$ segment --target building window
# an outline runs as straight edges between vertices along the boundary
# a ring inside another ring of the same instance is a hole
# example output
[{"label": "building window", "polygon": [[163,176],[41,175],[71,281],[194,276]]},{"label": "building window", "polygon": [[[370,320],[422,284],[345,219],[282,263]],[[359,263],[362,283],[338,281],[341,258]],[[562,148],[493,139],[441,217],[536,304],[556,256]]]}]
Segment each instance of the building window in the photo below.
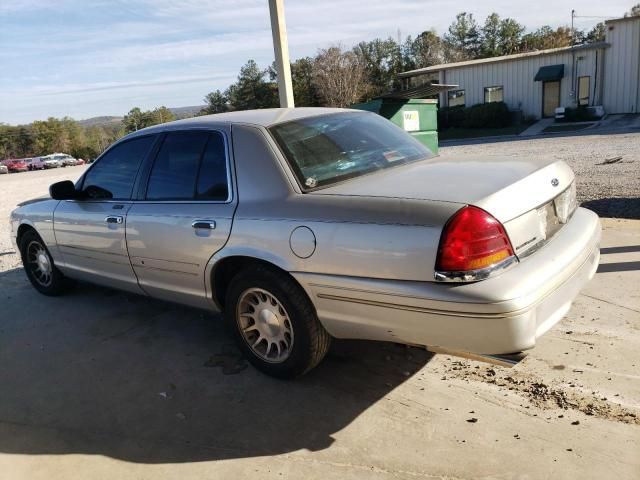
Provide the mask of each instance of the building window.
[{"label": "building window", "polygon": [[461,106],[465,107],[465,90],[464,89],[460,90],[448,91],[448,107]]},{"label": "building window", "polygon": [[493,86],[489,87],[484,87],[484,103],[501,102],[503,101],[503,86]]},{"label": "building window", "polygon": [[590,97],[590,76],[581,76],[578,80],[578,105],[583,106],[588,106]]}]

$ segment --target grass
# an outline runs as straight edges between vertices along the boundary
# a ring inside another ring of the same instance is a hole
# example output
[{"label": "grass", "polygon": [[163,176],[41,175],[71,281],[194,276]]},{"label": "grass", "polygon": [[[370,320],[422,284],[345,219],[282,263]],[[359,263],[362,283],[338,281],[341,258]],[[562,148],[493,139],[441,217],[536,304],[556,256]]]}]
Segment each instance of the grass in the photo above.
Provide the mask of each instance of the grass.
[{"label": "grass", "polygon": [[588,123],[581,124],[561,125],[552,125],[544,129],[542,133],[547,133],[564,132],[581,130],[592,125],[593,121]]},{"label": "grass", "polygon": [[523,125],[519,125],[500,128],[451,128],[437,132],[439,140],[465,139],[472,138],[476,138],[493,136],[518,135],[530,126],[525,124]]}]

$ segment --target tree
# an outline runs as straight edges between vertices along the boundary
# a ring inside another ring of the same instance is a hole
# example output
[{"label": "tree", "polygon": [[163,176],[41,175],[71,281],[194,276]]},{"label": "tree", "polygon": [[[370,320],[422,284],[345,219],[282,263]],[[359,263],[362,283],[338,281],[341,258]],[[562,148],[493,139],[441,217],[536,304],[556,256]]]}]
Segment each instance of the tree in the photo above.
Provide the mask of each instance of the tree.
[{"label": "tree", "polygon": [[501,20],[499,31],[499,50],[501,55],[507,55],[517,53],[520,49],[521,42],[525,27],[513,19],[509,18]]},{"label": "tree", "polygon": [[164,123],[174,121],[176,118],[172,111],[164,106],[160,106],[162,107],[157,108],[151,112],[151,117],[152,125]]},{"label": "tree", "polygon": [[336,107],[346,107],[359,101],[361,97],[369,88],[366,77],[364,66],[358,59],[357,55],[351,51],[344,52],[341,46],[334,46],[320,51],[314,59],[313,70],[313,83],[325,106]]},{"label": "tree", "polygon": [[629,10],[629,11],[625,13],[624,17],[633,17],[640,16],[640,3],[636,4]]},{"label": "tree", "polygon": [[500,38],[501,20],[498,14],[494,12],[487,17],[481,32],[481,47],[480,49],[482,57],[492,57],[502,55],[500,47]]},{"label": "tree", "polygon": [[140,108],[135,107],[129,111],[127,115],[123,118],[122,123],[127,134],[147,127],[175,120],[175,116],[165,105],[152,110],[142,112]]},{"label": "tree", "polygon": [[122,121],[125,128],[126,133],[130,133],[138,130],[145,127],[145,122],[143,113],[139,107],[134,107],[125,115]]},{"label": "tree", "polygon": [[207,94],[204,99],[207,105],[200,111],[200,114],[203,115],[221,113],[225,112],[229,110],[229,100],[227,96],[219,90],[218,90]]},{"label": "tree", "polygon": [[456,20],[448,27],[448,32],[444,37],[447,47],[447,55],[451,58],[447,61],[457,61],[478,58],[481,48],[481,35],[476,21],[471,13],[462,12],[456,15]]},{"label": "tree", "polygon": [[585,35],[584,40],[587,42],[592,43],[601,41],[605,41],[606,31],[606,26],[604,22],[599,22]]},{"label": "tree", "polygon": [[254,60],[249,60],[240,70],[237,82],[229,87],[225,94],[228,98],[231,105],[234,110],[244,110],[251,109],[270,108],[279,106],[279,102],[277,89],[277,85],[273,81],[267,82],[264,78],[268,70],[261,70]]},{"label": "tree", "polygon": [[366,94],[371,97],[386,93],[399,87],[397,78],[397,74],[404,70],[403,56],[400,45],[391,38],[386,39],[388,40],[375,39],[369,42],[361,42],[353,48],[353,53],[356,55],[358,63],[362,65],[368,80],[369,90]]},{"label": "tree", "polygon": [[413,64],[410,68],[424,68],[430,66],[439,64],[443,62],[443,43],[441,38],[436,34],[435,30],[421,32],[413,41],[409,36],[406,43],[405,65],[411,62]]},{"label": "tree", "polygon": [[300,106],[320,106],[320,99],[318,93],[313,83],[313,58],[305,57],[295,61],[291,65],[292,85],[294,97],[295,105]]},{"label": "tree", "polygon": [[543,26],[534,32],[527,34],[522,37],[521,48],[522,51],[529,51],[564,47],[572,45],[574,36],[570,28],[565,26],[559,27],[555,30],[548,26]]}]

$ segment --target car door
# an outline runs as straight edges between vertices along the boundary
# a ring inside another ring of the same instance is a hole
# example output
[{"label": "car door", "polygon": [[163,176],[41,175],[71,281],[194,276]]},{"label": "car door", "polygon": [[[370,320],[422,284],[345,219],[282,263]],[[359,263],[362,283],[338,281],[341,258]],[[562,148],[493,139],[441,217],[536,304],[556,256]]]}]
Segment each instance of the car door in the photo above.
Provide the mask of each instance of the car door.
[{"label": "car door", "polygon": [[195,129],[168,132],[164,137],[147,174],[146,188],[139,193],[139,200],[133,204],[127,215],[127,245],[130,258],[141,287],[151,296],[200,307],[209,307],[205,286],[205,269],[210,258],[225,245],[230,233],[237,198],[233,195],[230,164],[229,139],[230,130],[222,128],[218,130]]},{"label": "car door", "polygon": [[54,229],[56,241],[64,263],[59,267],[71,277],[85,280],[142,294],[128,256],[125,235],[126,217],[131,205],[131,199],[138,172],[143,161],[153,148],[158,138],[155,134],[131,139],[118,144],[107,151],[86,173],[76,187],[83,192],[83,199],[61,201],[54,212]]}]

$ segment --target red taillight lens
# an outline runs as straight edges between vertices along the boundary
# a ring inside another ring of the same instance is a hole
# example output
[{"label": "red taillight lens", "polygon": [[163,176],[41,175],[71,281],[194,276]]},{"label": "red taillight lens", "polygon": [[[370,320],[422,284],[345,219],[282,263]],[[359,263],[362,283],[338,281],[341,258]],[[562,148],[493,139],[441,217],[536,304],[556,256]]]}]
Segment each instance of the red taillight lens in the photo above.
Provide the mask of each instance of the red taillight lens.
[{"label": "red taillight lens", "polygon": [[487,212],[477,207],[469,206],[457,212],[446,225],[441,238],[436,265],[436,271],[453,272],[464,272],[482,269],[501,262],[514,255],[511,243],[502,224]]}]

